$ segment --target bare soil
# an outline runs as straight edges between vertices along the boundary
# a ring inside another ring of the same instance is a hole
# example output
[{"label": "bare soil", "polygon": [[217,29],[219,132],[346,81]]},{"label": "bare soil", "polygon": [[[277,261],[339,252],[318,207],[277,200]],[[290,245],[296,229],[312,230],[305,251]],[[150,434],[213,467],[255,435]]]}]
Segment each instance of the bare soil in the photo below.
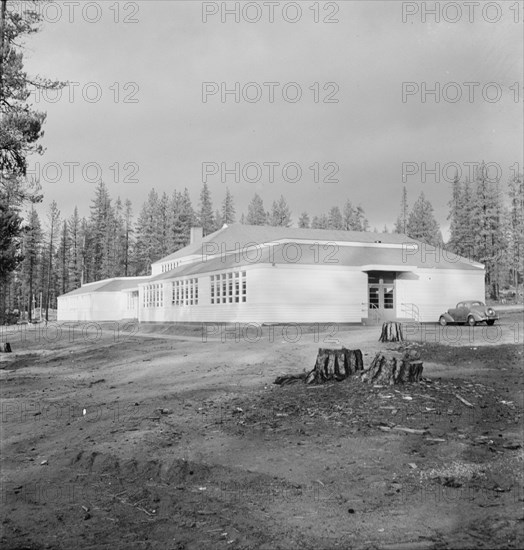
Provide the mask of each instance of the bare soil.
[{"label": "bare soil", "polygon": [[410,345],[420,351],[424,366],[422,383],[402,386],[372,386],[355,379],[313,387],[298,383],[282,387],[272,384],[278,375],[311,369],[319,347],[361,348],[366,368],[378,350],[398,349],[398,344],[379,344],[380,327],[265,327],[261,329],[202,327],[137,327],[125,324],[81,325],[64,324],[43,329],[12,327],[0,333],[0,341],[10,341],[14,354],[0,354],[2,415],[1,430],[1,547],[7,549],[156,549],[341,548],[374,549],[515,548],[524,547],[523,355],[522,312],[507,312],[496,327],[443,327],[428,325],[407,327]]}]

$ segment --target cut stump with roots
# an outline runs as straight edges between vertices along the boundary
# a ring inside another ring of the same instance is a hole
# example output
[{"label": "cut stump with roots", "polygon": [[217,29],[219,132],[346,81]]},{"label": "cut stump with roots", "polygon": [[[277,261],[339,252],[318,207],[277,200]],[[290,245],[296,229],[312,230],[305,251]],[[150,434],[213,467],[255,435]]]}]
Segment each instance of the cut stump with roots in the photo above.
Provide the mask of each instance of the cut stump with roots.
[{"label": "cut stump with roots", "polygon": [[404,338],[402,330],[402,324],[399,322],[385,322],[382,326],[381,336],[380,334],[379,342],[399,342],[404,341]]},{"label": "cut stump with roots", "polygon": [[282,385],[290,384],[301,381],[307,384],[318,384],[331,381],[340,381],[345,379],[354,374],[364,372],[362,350],[336,349],[319,348],[315,365],[313,369],[308,373],[304,372],[299,374],[294,374],[278,376],[274,382],[275,384]]},{"label": "cut stump with roots", "polygon": [[350,350],[345,348],[339,349],[335,349],[319,348],[315,366],[307,375],[305,379],[306,384],[321,383],[334,380],[339,381],[347,378],[355,373],[363,371],[363,358],[361,350]]},{"label": "cut stump with roots", "polygon": [[391,385],[407,383],[415,383],[421,380],[423,369],[423,363],[417,358],[410,357],[410,354],[405,354],[401,357],[391,356],[387,356],[379,351],[373,360],[369,368],[361,374],[361,380],[368,383],[383,383]]}]

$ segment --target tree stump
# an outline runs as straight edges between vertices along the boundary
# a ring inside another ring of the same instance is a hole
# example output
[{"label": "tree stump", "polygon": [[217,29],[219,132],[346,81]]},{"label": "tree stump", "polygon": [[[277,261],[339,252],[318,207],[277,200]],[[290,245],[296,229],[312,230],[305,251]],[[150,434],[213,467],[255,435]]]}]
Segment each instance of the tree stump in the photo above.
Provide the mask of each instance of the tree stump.
[{"label": "tree stump", "polygon": [[405,355],[401,358],[394,356],[387,356],[378,351],[369,368],[361,374],[361,380],[368,383],[384,383],[390,385],[419,382],[423,371],[423,363],[419,360],[411,360],[409,356]]},{"label": "tree stump", "polygon": [[315,366],[307,375],[305,379],[305,384],[320,383],[333,380],[340,381],[359,371],[363,371],[363,359],[361,350],[350,350],[345,348],[339,349],[335,349],[319,348]]},{"label": "tree stump", "polygon": [[401,323],[397,322],[385,322],[382,326],[381,336],[380,334],[379,342],[395,342],[404,341],[404,335],[403,337],[402,327]]},{"label": "tree stump", "polygon": [[10,344],[11,343],[0,343],[0,352],[11,353],[12,351]]}]

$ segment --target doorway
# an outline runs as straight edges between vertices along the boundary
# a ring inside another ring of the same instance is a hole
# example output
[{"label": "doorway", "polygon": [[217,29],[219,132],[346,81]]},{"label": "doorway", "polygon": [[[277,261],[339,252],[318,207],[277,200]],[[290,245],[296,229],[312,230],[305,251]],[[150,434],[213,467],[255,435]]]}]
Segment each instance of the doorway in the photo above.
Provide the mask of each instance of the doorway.
[{"label": "doorway", "polygon": [[384,320],[392,320],[396,318],[395,297],[395,288],[396,272],[378,271],[368,272],[368,317],[378,317]]}]

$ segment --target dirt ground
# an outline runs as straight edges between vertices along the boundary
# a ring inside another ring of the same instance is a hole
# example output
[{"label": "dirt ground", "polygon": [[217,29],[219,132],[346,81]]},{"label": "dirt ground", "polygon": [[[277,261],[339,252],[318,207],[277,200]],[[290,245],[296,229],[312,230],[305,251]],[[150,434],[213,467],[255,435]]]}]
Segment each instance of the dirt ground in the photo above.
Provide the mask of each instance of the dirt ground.
[{"label": "dirt ground", "polygon": [[323,386],[274,386],[275,376],[311,369],[319,347],[345,347],[362,350],[366,368],[378,350],[396,349],[396,344],[378,344],[380,327],[217,327],[146,327],[120,323],[51,325],[47,328],[7,327],[0,332],[0,341],[10,341],[14,353],[0,355],[1,404],[1,547],[7,549],[150,549],[347,548],[365,549],[524,548],[523,353],[523,312],[505,312],[495,327],[404,326],[409,343],[420,351],[424,365],[423,381],[413,386],[371,386],[354,379]]}]

